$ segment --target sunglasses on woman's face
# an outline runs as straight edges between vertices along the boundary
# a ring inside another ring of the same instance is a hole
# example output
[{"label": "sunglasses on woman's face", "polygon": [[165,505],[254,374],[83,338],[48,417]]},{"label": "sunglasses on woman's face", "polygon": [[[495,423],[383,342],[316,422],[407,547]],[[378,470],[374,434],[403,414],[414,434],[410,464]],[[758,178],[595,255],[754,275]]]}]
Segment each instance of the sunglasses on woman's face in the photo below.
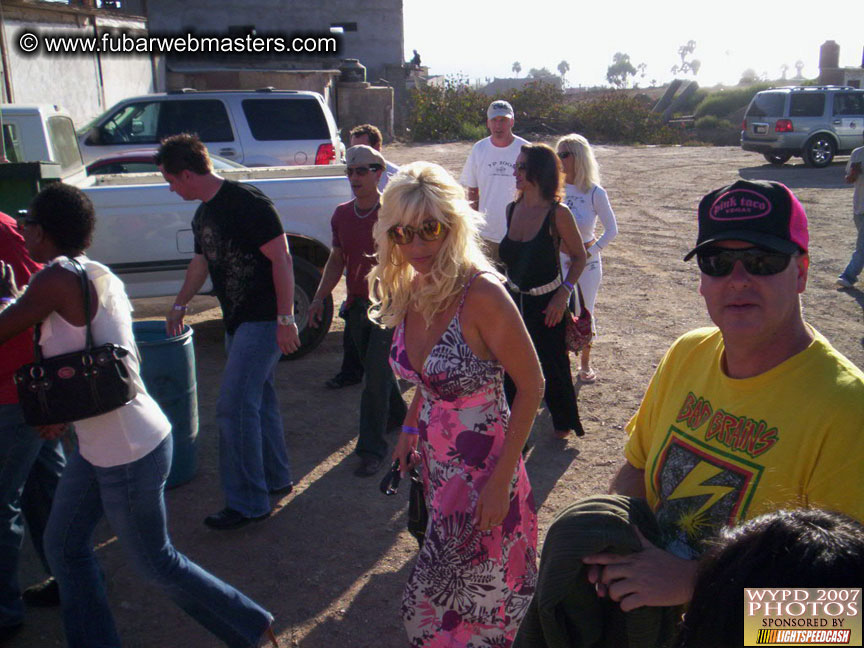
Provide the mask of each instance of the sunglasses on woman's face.
[{"label": "sunglasses on woman's face", "polygon": [[421,240],[428,242],[438,240],[447,230],[440,221],[433,219],[427,219],[421,223],[418,228],[405,225],[400,225],[392,227],[387,231],[391,241],[398,245],[408,245],[413,241],[415,234],[419,236]]},{"label": "sunglasses on woman's face", "polygon": [[562,160],[564,160],[568,158],[572,155],[569,151],[561,151],[557,153],[558,157]]},{"label": "sunglasses on woman's face", "polygon": [[528,168],[526,163],[516,163],[514,166],[516,170],[520,171],[524,171]]},{"label": "sunglasses on woman's face", "polygon": [[709,248],[704,251],[697,253],[697,261],[701,271],[705,274],[712,277],[721,277],[728,276],[733,270],[735,263],[740,260],[746,272],[751,275],[758,276],[768,276],[780,273],[788,267],[791,255],[762,249],[757,247],[741,249]]}]

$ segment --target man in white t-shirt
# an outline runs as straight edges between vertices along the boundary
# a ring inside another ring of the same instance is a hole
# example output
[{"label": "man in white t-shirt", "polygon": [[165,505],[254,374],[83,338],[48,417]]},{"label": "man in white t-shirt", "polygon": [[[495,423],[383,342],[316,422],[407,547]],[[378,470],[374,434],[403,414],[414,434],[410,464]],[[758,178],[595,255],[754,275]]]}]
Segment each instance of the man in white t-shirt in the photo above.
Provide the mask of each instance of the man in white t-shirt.
[{"label": "man in white t-shirt", "polygon": [[842,288],[852,288],[864,266],[864,167],[864,145],[853,151],[847,164],[845,181],[850,184],[854,184],[853,205],[853,217],[857,232],[856,246],[848,265],[837,280],[837,285]]},{"label": "man in white t-shirt", "polygon": [[491,103],[487,111],[487,126],[491,135],[475,144],[467,160],[459,181],[468,189],[468,198],[474,207],[486,215],[486,223],[481,229],[481,235],[489,245],[489,251],[497,261],[497,246],[506,233],[506,205],[515,198],[515,178],[513,174],[515,162],[523,145],[528,144],[527,140],[513,134],[514,116],[513,108],[507,101],[497,100]]}]

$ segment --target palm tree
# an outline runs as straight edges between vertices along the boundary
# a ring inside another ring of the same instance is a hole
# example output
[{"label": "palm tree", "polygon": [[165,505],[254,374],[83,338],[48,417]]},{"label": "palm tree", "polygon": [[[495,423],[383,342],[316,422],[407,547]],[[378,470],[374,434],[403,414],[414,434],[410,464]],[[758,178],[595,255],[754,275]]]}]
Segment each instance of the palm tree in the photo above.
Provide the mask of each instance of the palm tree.
[{"label": "palm tree", "polygon": [[570,71],[570,67],[568,62],[565,60],[563,60],[558,64],[557,69],[562,79],[562,83],[566,83],[565,78],[566,74]]},{"label": "palm tree", "polygon": [[512,64],[512,71],[516,74],[517,78],[521,72],[522,68],[520,62],[517,61]]}]

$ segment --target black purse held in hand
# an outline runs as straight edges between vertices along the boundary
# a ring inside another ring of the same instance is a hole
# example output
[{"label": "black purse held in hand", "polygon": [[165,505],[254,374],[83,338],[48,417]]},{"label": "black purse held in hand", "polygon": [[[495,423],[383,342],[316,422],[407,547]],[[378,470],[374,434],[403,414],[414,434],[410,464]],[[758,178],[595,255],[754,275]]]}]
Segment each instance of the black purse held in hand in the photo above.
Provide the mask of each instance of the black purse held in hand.
[{"label": "black purse held in hand", "polygon": [[[410,471],[411,485],[409,493],[409,504],[407,524],[408,531],[418,542],[420,548],[422,548],[429,517],[424,495],[422,482],[416,470],[412,467]],[[401,478],[399,461],[397,458],[392,465],[390,470],[382,480],[379,487],[383,494],[390,496],[397,494]]]},{"label": "black purse held in hand", "polygon": [[43,359],[40,343],[41,323],[34,327],[34,362],[18,369],[14,376],[20,404],[26,422],[32,426],[72,422],[106,413],[129,403],[138,394],[127,365],[131,358],[130,351],[115,344],[94,345],[91,328],[91,310],[89,285],[85,270],[77,260],[70,258],[81,280],[86,324],[86,345],[83,350]]}]

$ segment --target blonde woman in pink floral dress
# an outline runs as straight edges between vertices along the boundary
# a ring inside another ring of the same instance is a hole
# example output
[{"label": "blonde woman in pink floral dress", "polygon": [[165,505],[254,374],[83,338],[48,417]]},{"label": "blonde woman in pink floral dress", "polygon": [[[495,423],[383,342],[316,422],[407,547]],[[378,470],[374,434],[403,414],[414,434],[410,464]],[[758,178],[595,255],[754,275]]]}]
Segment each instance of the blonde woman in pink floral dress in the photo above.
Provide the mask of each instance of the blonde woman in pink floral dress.
[{"label": "blonde woman in pink floral dress", "polygon": [[[403,465],[420,464],[429,516],[425,540],[403,594],[402,615],[412,648],[505,648],[510,646],[536,586],[537,516],[521,453],[543,393],[543,380],[539,362],[520,315],[480,246],[476,228],[482,216],[470,208],[462,189],[441,166],[419,162],[404,167],[388,183],[375,231],[379,260],[369,279],[373,303],[369,314],[384,326],[395,327],[390,362],[397,376],[417,385],[394,456]],[[503,393],[504,370],[513,378],[518,390],[510,411]]]}]

